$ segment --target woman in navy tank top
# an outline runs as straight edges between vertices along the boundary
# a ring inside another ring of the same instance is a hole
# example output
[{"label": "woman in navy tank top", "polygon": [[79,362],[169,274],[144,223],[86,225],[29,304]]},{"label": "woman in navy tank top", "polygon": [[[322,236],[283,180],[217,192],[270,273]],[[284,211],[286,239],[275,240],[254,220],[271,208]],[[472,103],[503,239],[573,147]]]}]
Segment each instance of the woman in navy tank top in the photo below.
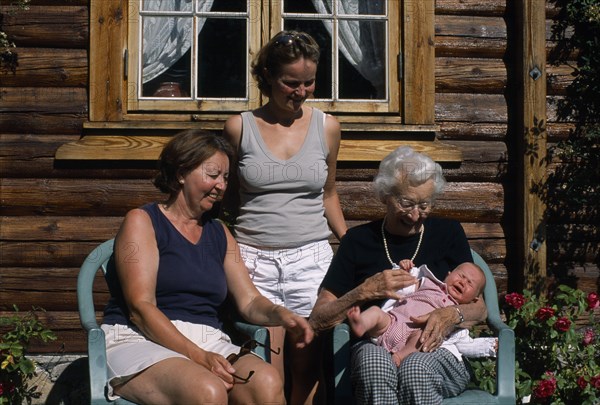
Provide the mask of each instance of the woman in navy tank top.
[{"label": "woman in navy tank top", "polygon": [[111,298],[105,310],[102,327],[106,335],[107,361],[109,373],[108,396],[112,399],[122,397],[140,404],[237,403],[285,403],[282,380],[274,367],[253,355],[239,355],[242,351],[222,332],[218,312],[227,297],[231,297],[240,314],[249,322],[269,326],[282,326],[294,337],[297,347],[304,347],[312,340],[313,332],[306,319],[264,298],[252,283],[240,255],[238,245],[229,231],[221,222],[206,215],[221,198],[227,186],[232,148],[222,137],[196,130],[188,130],[174,136],[161,153],[159,172],[153,184],[169,197],[163,203],[152,203],[130,211],[126,216],[116,237],[114,252],[107,273]]}]

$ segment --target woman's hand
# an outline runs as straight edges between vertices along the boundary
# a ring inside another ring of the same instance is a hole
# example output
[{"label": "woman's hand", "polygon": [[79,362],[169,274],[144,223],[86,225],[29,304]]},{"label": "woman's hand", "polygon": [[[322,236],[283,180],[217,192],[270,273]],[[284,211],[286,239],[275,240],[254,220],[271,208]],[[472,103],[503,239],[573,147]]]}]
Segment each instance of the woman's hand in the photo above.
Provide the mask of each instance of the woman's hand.
[{"label": "woman's hand", "polygon": [[417,279],[404,270],[392,270],[390,269],[376,274],[368,278],[359,286],[360,290],[361,301],[368,301],[378,299],[403,299],[397,292],[400,289],[415,284]]},{"label": "woman's hand", "polygon": [[198,356],[194,356],[192,360],[211,371],[215,375],[219,377],[223,382],[224,386],[228,390],[232,389],[234,384],[234,377],[232,376],[236,371],[234,367],[221,355],[213,352],[203,351]]},{"label": "woman's hand", "polygon": [[297,348],[304,348],[314,339],[314,331],[310,325],[308,320],[282,307],[276,308],[277,314],[280,319],[280,323],[295,343]]},{"label": "woman's hand", "polygon": [[427,314],[417,317],[409,317],[418,327],[422,327],[423,331],[420,338],[420,342],[422,346],[422,351],[429,352],[436,350],[444,341],[446,337],[453,329],[459,320],[458,314],[454,307],[447,307],[443,308],[439,308]]}]

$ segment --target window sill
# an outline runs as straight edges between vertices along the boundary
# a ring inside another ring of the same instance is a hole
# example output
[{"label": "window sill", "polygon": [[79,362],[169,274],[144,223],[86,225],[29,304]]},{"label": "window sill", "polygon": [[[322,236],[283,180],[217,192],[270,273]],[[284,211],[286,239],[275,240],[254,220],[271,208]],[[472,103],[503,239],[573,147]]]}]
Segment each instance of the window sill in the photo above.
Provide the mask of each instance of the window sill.
[{"label": "window sill", "polygon": [[[84,136],[77,141],[61,145],[55,155],[55,160],[126,161],[153,161],[157,160],[163,147],[169,140],[172,134],[184,129],[195,128],[217,131],[223,127],[223,120],[207,121],[203,120],[202,125],[192,122],[143,122],[95,123],[89,122],[84,125]],[[462,162],[462,152],[453,145],[445,144],[435,139],[435,133],[438,128],[434,126],[408,126],[390,122],[368,122],[356,120],[356,117],[337,117],[342,125],[342,139],[337,161],[379,161],[396,148],[405,145],[428,155],[437,162]]]}]

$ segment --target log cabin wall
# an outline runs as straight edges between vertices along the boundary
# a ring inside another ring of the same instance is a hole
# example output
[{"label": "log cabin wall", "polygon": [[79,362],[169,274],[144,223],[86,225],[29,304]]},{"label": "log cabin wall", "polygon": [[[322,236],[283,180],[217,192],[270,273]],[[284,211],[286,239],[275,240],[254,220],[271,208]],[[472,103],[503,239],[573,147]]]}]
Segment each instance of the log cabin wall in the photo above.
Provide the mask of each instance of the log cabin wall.
[{"label": "log cabin wall", "polygon": [[[123,215],[130,209],[161,197],[151,184],[154,162],[126,163],[61,162],[53,158],[58,147],[81,137],[83,123],[88,117],[88,64],[89,6],[87,0],[33,0],[30,10],[13,15],[3,12],[3,28],[17,45],[19,65],[15,73],[1,74],[0,100],[0,313],[11,311],[13,303],[23,311],[35,306],[46,308],[43,318],[59,338],[57,342],[34,347],[37,352],[55,352],[61,348],[68,353],[86,352],[85,336],[79,324],[75,291],[78,268],[85,257],[97,244],[115,235]],[[435,118],[440,127],[438,138],[459,148],[463,157],[462,164],[443,167],[449,184],[435,211],[436,215],[454,218],[462,222],[472,246],[486,259],[495,275],[500,291],[507,291],[523,270],[511,255],[516,235],[514,204],[515,200],[514,163],[517,138],[511,119],[515,93],[511,88],[514,72],[511,43],[515,27],[511,25],[512,1],[438,0],[436,4],[436,73]],[[339,162],[338,188],[347,220],[350,226],[382,216],[383,208],[374,198],[369,185],[378,167],[375,163]],[[568,83],[568,70],[555,67],[551,90],[559,95]],[[98,280],[95,300],[99,309],[107,301],[107,293],[102,281]],[[555,140],[565,135],[565,126],[548,125]],[[594,285],[598,271],[584,274]],[[558,255],[560,262],[569,263],[573,258]],[[342,136],[349,139],[357,135],[345,131]],[[562,250],[553,247],[552,255]]]}]

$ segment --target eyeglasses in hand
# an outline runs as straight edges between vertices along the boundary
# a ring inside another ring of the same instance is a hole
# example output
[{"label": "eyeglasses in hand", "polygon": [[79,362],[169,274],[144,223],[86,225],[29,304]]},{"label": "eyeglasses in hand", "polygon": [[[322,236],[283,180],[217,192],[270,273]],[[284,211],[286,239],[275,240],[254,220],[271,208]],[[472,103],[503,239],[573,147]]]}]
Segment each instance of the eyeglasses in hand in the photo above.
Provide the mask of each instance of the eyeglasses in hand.
[{"label": "eyeglasses in hand", "polygon": [[[255,340],[252,339],[247,341],[241,345],[239,353],[232,353],[226,358],[229,362],[232,365],[243,356],[250,353],[258,346],[264,347],[269,349],[273,354],[280,355],[281,349],[274,350]],[[255,372],[254,370],[251,370],[246,378],[242,377],[235,374],[232,374],[233,377],[239,380],[244,384],[248,382]]]}]

